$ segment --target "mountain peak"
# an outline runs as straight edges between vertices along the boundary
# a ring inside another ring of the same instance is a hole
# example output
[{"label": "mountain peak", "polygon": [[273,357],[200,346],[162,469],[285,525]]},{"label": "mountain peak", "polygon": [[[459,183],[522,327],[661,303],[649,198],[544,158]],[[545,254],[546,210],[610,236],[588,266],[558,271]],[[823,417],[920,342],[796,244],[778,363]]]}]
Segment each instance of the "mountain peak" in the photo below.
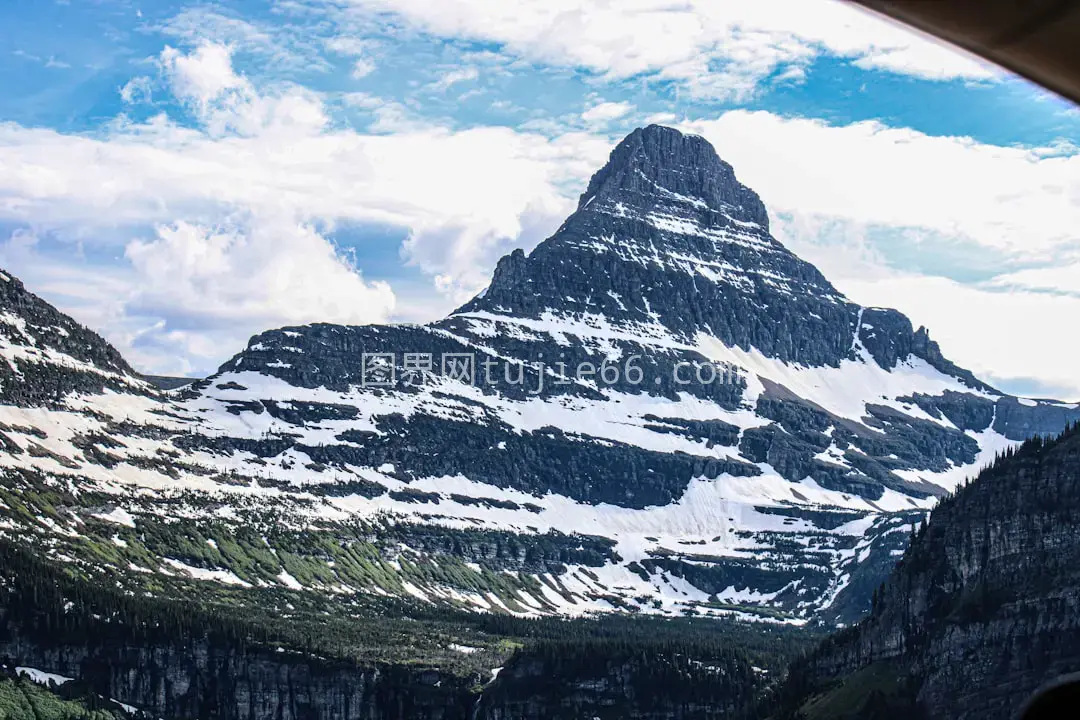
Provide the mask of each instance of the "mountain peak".
[{"label": "mountain peak", "polygon": [[667,201],[674,199],[727,214],[735,220],[755,223],[768,230],[768,217],[763,203],[755,192],[737,181],[732,166],[721,159],[711,144],[701,136],[683,133],[675,128],[655,124],[634,130],[613,149],[606,164],[592,178],[585,192],[580,198],[578,209],[583,209],[596,198],[614,198],[629,205],[637,205],[644,201],[650,204],[658,198]]},{"label": "mountain peak", "polygon": [[739,182],[731,165],[723,161],[706,139],[667,127],[653,125],[633,131],[612,150],[608,162],[593,176],[573,215],[550,237],[528,255],[518,251],[501,259],[487,290],[454,314],[484,313],[540,319],[549,316],[593,316],[623,327],[647,327],[690,344],[700,335],[717,338],[729,347],[756,348],[766,356],[807,364],[836,366],[842,358],[853,357],[859,307],[847,301],[812,265],[798,258],[769,234],[766,208],[756,193]]}]

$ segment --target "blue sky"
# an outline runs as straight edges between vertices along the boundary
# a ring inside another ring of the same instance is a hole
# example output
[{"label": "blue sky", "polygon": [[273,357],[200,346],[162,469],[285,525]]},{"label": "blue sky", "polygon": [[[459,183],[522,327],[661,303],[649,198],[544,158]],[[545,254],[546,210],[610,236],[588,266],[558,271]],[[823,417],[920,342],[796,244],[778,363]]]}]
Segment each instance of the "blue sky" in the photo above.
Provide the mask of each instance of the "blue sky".
[{"label": "blue sky", "polygon": [[828,0],[644,0],[588,3],[575,0],[290,0],[204,3],[116,0],[7,0],[0,9],[0,262],[41,294],[104,334],[143,370],[169,373],[206,374],[267,326],[322,320],[353,323],[433,320],[481,288],[498,257],[516,247],[530,248],[556,228],[614,143],[635,126],[658,121],[705,135],[767,203],[779,238],[823,269],[840,289],[862,303],[898,307],[931,329],[948,356],[1005,388],[1024,394],[1080,398],[1080,372],[1070,360],[1080,348],[1065,324],[1080,311],[1080,113],[1063,101],[967,56],[853,8]]}]

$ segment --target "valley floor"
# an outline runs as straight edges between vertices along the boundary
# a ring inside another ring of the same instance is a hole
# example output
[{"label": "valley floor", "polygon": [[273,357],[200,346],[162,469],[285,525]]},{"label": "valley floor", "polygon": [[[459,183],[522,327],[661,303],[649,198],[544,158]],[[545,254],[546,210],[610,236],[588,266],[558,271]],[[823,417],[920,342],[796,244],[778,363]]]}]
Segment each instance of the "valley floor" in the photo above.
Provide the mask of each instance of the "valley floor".
[{"label": "valley floor", "polygon": [[[38,680],[77,678],[62,691],[85,705],[87,697],[113,698],[161,717],[284,718],[496,718],[619,717],[732,718],[750,709],[762,691],[816,637],[811,631],[772,624],[695,619],[607,617],[575,620],[448,612],[389,599],[387,606],[348,616],[327,606],[284,609],[261,606],[247,589],[193,603],[126,594],[94,580],[77,576],[5,543],[0,549],[2,571],[0,653],[9,668],[19,667]],[[9,679],[2,688],[32,704],[38,693]],[[17,710],[7,717],[44,717]],[[94,718],[121,711],[110,705]]]}]

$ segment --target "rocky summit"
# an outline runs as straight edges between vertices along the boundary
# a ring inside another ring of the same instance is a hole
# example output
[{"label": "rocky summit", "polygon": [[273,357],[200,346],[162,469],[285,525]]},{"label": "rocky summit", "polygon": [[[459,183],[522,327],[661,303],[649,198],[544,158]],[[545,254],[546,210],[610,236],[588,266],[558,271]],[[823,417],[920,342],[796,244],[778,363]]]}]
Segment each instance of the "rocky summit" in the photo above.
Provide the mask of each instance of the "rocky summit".
[{"label": "rocky summit", "polygon": [[378,601],[529,617],[619,613],[747,617],[787,623],[848,623],[861,615],[929,507],[1000,452],[1030,436],[1058,432],[1080,416],[1076,404],[1008,397],[947,360],[927,333],[895,310],[859,307],[770,235],[766,207],[703,138],[649,125],[619,142],[560,229],[528,254],[518,249],[499,261],[488,289],[444,319],[425,325],[349,326],[318,324],[264,331],[210,378],[166,392],[138,377],[108,344],[31,294],[9,274],[0,278],[0,399],[0,532],[37,552],[155,594],[219,592],[287,607],[333,598],[335,610]]}]

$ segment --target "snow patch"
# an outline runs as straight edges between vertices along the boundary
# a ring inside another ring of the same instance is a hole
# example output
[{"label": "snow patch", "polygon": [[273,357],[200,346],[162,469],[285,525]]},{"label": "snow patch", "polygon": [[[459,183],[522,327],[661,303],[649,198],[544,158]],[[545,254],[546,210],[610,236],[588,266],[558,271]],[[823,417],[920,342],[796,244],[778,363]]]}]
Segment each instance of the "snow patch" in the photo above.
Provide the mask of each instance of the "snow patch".
[{"label": "snow patch", "polygon": [[98,513],[93,516],[105,521],[133,528],[137,527],[136,526],[134,519],[128,511],[121,507],[117,507],[107,513]]},{"label": "snow patch", "polygon": [[35,668],[27,667],[16,667],[16,674],[25,677],[35,683],[47,686],[54,685],[58,686],[64,684],[73,680],[73,678],[43,671]]}]

